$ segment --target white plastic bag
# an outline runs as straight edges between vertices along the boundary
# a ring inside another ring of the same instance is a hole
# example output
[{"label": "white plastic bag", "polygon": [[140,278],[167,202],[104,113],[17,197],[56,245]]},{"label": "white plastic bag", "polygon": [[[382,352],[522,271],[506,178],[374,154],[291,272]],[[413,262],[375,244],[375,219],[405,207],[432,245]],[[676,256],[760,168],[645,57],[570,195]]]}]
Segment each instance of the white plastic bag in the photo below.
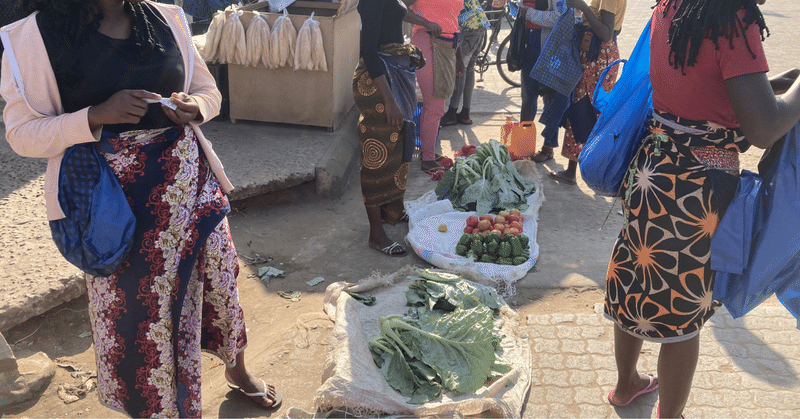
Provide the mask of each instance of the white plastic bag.
[{"label": "white plastic bag", "polygon": [[220,42],[222,35],[222,31],[226,18],[226,14],[219,10],[214,16],[209,26],[209,28],[206,34],[205,44],[202,51],[202,55],[204,60],[211,63],[219,61],[219,54],[218,54]]},{"label": "white plastic bag", "polygon": [[314,13],[312,12],[311,17],[305,20],[298,32],[294,56],[294,70],[313,70],[312,49],[312,33],[311,29]]},{"label": "white plastic bag", "polygon": [[312,47],[311,50],[313,70],[322,71],[327,71],[327,64],[321,30],[319,22],[315,20],[311,20]]}]

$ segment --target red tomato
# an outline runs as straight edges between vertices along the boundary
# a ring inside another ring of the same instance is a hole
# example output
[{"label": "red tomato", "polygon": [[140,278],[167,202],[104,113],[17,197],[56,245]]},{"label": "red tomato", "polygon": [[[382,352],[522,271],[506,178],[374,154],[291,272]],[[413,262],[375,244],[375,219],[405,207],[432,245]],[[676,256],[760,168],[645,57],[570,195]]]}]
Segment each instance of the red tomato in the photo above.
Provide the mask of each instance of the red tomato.
[{"label": "red tomato", "polygon": [[469,216],[466,220],[466,225],[473,228],[477,226],[479,221],[478,217],[473,215],[474,216]]},{"label": "red tomato", "polygon": [[492,229],[492,225],[490,221],[488,220],[481,220],[478,224],[478,228],[482,231],[487,231]]},{"label": "red tomato", "polygon": [[515,228],[521,232],[523,231],[523,224],[517,221],[514,221],[510,223],[510,227],[513,228]]},{"label": "red tomato", "polygon": [[473,228],[474,227],[466,226],[463,231],[463,233],[468,234],[472,234]]},{"label": "red tomato", "polygon": [[521,233],[520,230],[517,229],[512,227],[507,230],[507,233],[511,234],[515,236],[519,235]]},{"label": "red tomato", "polygon": [[513,215],[509,215],[506,219],[508,222],[512,222],[516,221],[518,222],[522,222],[522,220],[520,216]]},{"label": "red tomato", "polygon": [[501,215],[496,216],[494,222],[496,224],[505,224],[506,222],[506,217],[505,217]]}]

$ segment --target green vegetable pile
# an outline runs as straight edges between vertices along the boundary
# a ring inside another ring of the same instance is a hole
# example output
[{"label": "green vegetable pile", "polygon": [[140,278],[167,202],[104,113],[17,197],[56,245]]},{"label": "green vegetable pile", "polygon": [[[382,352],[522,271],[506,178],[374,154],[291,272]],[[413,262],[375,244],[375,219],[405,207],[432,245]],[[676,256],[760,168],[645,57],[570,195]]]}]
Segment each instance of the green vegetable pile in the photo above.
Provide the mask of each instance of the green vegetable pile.
[{"label": "green vegetable pile", "polygon": [[467,281],[459,276],[418,269],[419,277],[409,277],[412,281],[406,294],[407,301],[411,308],[406,316],[392,315],[379,319],[381,334],[371,340],[369,344],[374,361],[381,370],[389,385],[401,394],[410,398],[409,403],[423,404],[439,396],[443,390],[461,393],[472,393],[511,370],[509,366],[498,363],[496,354],[502,337],[499,330],[501,323],[495,319],[495,313],[501,303],[494,289]]},{"label": "green vegetable pile", "polygon": [[485,235],[478,233],[474,234],[464,233],[456,246],[456,254],[470,258],[477,262],[492,263],[500,265],[519,265],[524,263],[530,258],[529,239],[526,235],[522,234],[515,236],[509,233],[504,234],[502,237],[496,233],[490,233]]},{"label": "green vegetable pile", "polygon": [[482,215],[510,208],[517,208],[523,211],[527,208],[527,197],[535,191],[535,184],[523,178],[515,168],[506,147],[494,140],[482,144],[475,149],[476,153],[466,158],[460,156],[455,158],[454,166],[443,174],[443,178],[438,182],[435,192],[439,200],[448,199],[456,210],[465,211],[475,211],[478,215]]}]

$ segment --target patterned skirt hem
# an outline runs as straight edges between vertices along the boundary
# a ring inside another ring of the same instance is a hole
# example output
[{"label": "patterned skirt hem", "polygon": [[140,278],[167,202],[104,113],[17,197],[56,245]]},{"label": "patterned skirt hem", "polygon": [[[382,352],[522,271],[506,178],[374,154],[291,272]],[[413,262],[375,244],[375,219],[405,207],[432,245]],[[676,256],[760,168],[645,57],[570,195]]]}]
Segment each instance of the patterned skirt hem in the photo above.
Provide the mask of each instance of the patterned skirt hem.
[{"label": "patterned skirt hem", "polygon": [[607,313],[603,313],[604,317],[614,323],[614,325],[624,332],[632,336],[649,342],[660,343],[676,343],[686,341],[691,339],[698,335],[701,329],[698,329],[690,333],[678,336],[673,336],[661,338],[656,338],[636,333],[622,326],[617,320]]}]

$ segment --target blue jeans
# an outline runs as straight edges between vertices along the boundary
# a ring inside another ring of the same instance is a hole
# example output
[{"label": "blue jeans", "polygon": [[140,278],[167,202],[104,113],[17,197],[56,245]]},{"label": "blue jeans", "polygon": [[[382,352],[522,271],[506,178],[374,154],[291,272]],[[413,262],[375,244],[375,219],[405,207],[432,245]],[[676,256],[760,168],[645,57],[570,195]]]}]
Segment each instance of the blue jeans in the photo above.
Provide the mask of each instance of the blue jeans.
[{"label": "blue jeans", "polygon": [[[522,87],[521,88],[521,97],[522,101],[520,113],[520,121],[534,121],[538,108],[539,86],[539,81],[529,76],[538,58],[541,51],[541,29],[527,29],[528,33],[527,46],[521,68]],[[544,138],[543,146],[553,148],[558,147],[558,133],[556,129],[554,133]],[[543,95],[543,99],[545,107],[553,98],[553,93]]]}]

